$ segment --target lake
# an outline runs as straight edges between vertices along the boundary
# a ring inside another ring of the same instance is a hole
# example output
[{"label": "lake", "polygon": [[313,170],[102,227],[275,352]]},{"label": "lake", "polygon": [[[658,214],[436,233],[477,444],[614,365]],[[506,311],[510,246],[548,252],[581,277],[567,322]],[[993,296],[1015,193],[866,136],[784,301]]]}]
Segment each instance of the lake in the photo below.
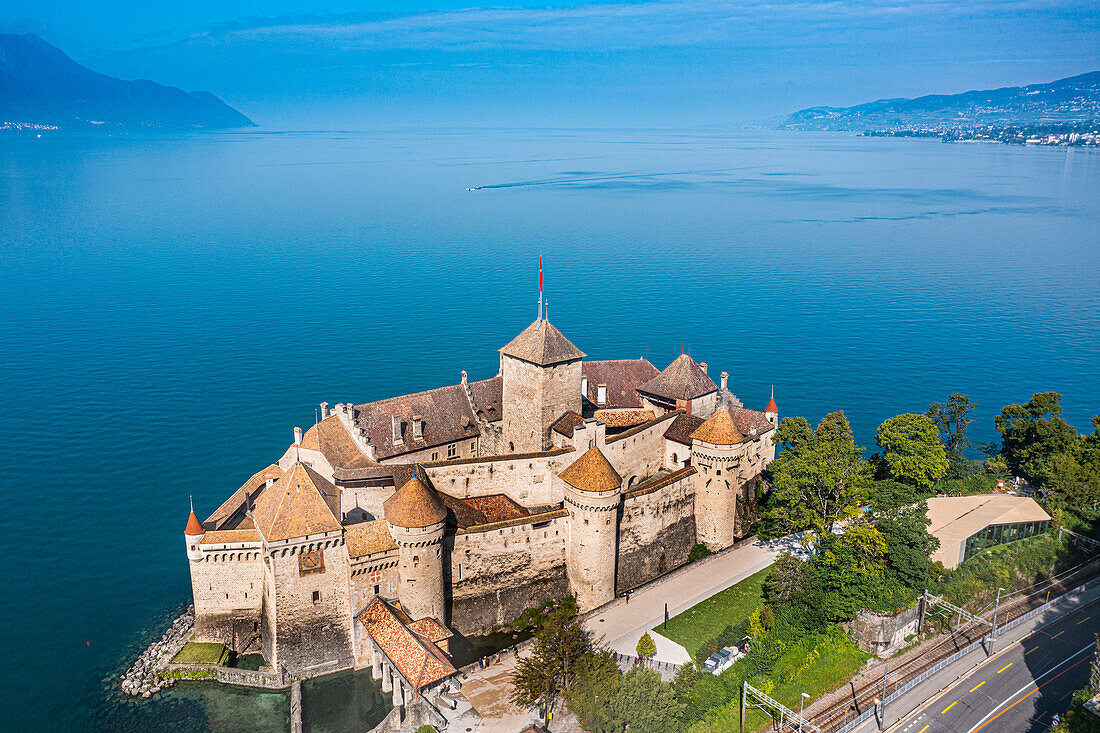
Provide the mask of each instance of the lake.
[{"label": "lake", "polygon": [[[9,561],[0,608],[9,729],[183,731],[281,730],[288,712],[286,697],[192,687],[139,703],[122,700],[115,683],[133,657],[190,598],[183,534],[190,494],[204,517],[246,478],[284,453],[295,425],[312,425],[317,403],[370,400],[494,374],[500,347],[536,317],[539,254],[544,258],[549,317],[589,358],[648,357],[661,369],[683,350],[730,376],[730,387],[748,406],[763,409],[773,384],[781,415],[820,416],[843,408],[868,450],[880,420],[964,392],[980,406],[970,432],[975,444],[994,438],[993,417],[1003,405],[1049,389],[1063,393],[1066,419],[1085,432],[1100,402],[1100,151],[857,137],[852,135],[701,130],[542,130],[252,132],[155,137],[0,136],[0,250],[3,254],[0,406],[9,450],[0,546]],[[370,715],[371,685],[342,679],[356,693],[316,692],[315,730],[349,730]]]}]

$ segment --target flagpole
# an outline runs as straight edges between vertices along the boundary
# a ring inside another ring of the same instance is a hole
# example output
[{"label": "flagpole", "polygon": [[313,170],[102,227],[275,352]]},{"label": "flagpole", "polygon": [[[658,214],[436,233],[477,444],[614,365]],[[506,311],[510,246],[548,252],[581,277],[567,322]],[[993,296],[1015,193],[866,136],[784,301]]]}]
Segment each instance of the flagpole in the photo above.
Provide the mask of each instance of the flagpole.
[{"label": "flagpole", "polygon": [[539,266],[539,301],[538,320],[540,324],[544,317],[543,298],[543,271],[542,256],[540,253]]}]

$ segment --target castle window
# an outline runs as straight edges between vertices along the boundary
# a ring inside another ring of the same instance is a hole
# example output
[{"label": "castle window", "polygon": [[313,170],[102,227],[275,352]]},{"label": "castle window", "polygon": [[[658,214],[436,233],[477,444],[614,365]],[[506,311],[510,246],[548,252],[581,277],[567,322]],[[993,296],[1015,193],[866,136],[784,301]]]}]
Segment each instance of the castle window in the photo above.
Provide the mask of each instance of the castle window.
[{"label": "castle window", "polygon": [[438,460],[439,456],[438,450],[434,452],[432,452],[431,456],[431,460],[434,461]]},{"label": "castle window", "polygon": [[457,449],[456,445],[452,444],[447,447],[447,458],[454,458],[457,454]]},{"label": "castle window", "polygon": [[587,525],[589,524],[589,519],[587,518],[584,519],[584,524]]},{"label": "castle window", "polygon": [[462,565],[460,562],[457,566],[457,575],[459,580],[461,580],[462,576]]},{"label": "castle window", "polygon": [[379,584],[374,584],[373,587],[373,591],[374,595],[379,595],[381,589]]},{"label": "castle window", "polygon": [[509,442],[509,452],[514,453],[515,449],[514,442]]},{"label": "castle window", "polygon": [[320,602],[321,598],[321,593],[318,589],[312,592],[312,603],[316,603]]},{"label": "castle window", "polygon": [[418,564],[419,562],[419,556],[414,556],[413,559],[414,564]]}]

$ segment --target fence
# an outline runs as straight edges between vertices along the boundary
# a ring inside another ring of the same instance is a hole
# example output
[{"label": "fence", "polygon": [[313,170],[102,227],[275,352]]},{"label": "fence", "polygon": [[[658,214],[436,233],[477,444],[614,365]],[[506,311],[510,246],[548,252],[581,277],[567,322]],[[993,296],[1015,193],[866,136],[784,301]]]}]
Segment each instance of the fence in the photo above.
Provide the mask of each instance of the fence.
[{"label": "fence", "polygon": [[[928,678],[981,646],[986,639],[979,639],[925,670],[888,694],[883,699],[883,704],[889,703]],[[1011,629],[1094,585],[1100,583],[1100,579],[1093,579],[1061,595],[998,627],[998,633],[1002,633]],[[843,725],[834,733],[847,733],[874,715],[875,708],[871,707]]]},{"label": "fence", "polygon": [[643,666],[654,670],[661,673],[662,677],[671,679],[683,665],[630,655],[622,654],[613,650],[609,650],[613,657],[619,665],[626,664],[629,666]]}]

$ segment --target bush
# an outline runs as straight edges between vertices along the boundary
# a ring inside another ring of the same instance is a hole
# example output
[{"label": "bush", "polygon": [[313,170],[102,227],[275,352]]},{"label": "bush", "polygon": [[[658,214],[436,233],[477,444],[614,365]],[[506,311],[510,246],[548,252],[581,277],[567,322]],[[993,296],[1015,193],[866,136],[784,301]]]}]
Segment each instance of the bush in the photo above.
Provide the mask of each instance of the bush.
[{"label": "bush", "polygon": [[688,561],[689,563],[706,557],[712,554],[705,544],[699,543],[695,543],[692,547],[689,553]]}]

